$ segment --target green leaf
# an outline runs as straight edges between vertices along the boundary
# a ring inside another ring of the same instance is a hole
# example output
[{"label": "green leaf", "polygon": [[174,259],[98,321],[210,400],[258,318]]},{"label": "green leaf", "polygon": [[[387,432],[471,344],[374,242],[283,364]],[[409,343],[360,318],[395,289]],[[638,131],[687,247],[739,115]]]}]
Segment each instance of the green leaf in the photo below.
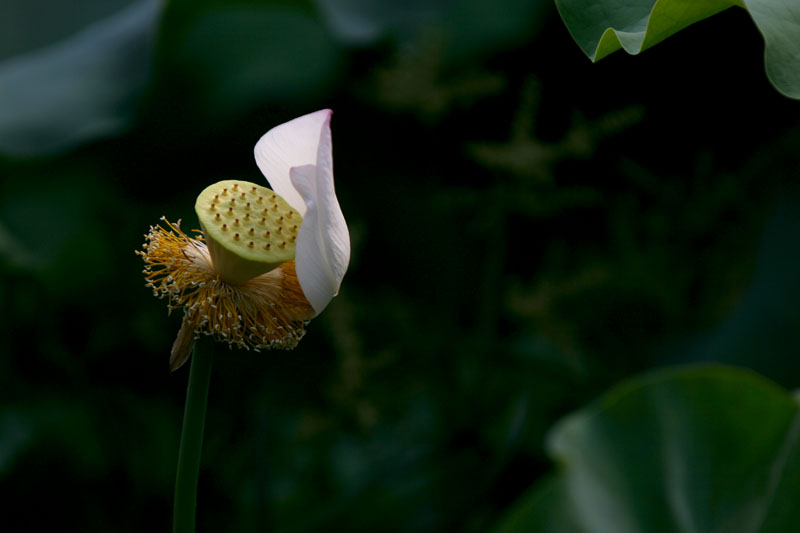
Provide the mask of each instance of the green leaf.
[{"label": "green leaf", "polygon": [[660,42],[675,33],[692,24],[736,5],[747,9],[765,40],[765,65],[768,77],[777,90],[787,96],[800,99],[800,2],[792,0],[569,0],[556,0],[557,7],[572,36],[590,59],[596,61],[621,48],[634,55]]},{"label": "green leaf", "polygon": [[790,531],[800,518],[800,509],[795,503],[800,492],[800,419],[797,401],[787,392],[751,372],[730,367],[708,366],[670,369],[624,383],[592,405],[567,417],[554,428],[548,440],[549,453],[561,466],[555,477],[533,488],[502,522],[499,531],[510,531],[514,522],[534,531],[638,532],[677,531]]},{"label": "green leaf", "polygon": [[746,6],[764,38],[765,42],[765,64],[767,75],[771,83],[782,93],[791,98],[800,99],[800,3],[795,0],[745,0]]}]

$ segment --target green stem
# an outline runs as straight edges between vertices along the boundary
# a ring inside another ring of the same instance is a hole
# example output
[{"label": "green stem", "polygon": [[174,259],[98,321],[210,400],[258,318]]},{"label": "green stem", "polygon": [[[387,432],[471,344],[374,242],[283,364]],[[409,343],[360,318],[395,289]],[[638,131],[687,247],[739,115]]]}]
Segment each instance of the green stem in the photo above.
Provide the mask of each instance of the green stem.
[{"label": "green stem", "polygon": [[212,347],[210,343],[202,348],[203,342],[196,342],[191,364],[178,460],[174,498],[173,519],[173,533],[195,533],[195,516],[198,480],[206,410],[213,356]]}]

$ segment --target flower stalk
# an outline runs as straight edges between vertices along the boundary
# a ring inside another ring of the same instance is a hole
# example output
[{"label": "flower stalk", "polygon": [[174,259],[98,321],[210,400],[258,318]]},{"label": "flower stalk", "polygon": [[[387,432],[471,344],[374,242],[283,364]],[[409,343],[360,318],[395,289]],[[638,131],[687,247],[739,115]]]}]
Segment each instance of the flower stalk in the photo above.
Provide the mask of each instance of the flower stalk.
[{"label": "flower stalk", "polygon": [[203,436],[213,357],[212,347],[208,343],[195,342],[194,355],[191,360],[183,424],[178,457],[173,512],[173,533],[194,533],[195,529],[196,501]]}]

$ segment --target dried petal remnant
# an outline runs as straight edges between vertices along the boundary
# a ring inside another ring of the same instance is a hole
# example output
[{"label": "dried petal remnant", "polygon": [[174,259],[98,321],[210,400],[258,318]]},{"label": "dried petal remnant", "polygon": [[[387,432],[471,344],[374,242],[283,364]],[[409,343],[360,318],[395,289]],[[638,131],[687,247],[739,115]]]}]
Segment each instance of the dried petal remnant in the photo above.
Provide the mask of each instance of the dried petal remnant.
[{"label": "dried petal remnant", "polygon": [[183,337],[176,341],[171,359],[171,366],[174,371],[188,358],[192,342],[186,342],[187,331],[193,332],[194,339],[203,334],[245,349],[293,349],[305,333],[305,325],[315,314],[299,286],[293,261],[286,262],[277,268],[243,283],[232,284],[222,280],[215,271],[204,238],[192,238],[183,233],[179,224],[173,224],[162,218],[166,226],[151,227],[142,250],[136,252],[144,259],[146,286],[152,288],[155,296],[169,299],[169,310],[184,309]]}]

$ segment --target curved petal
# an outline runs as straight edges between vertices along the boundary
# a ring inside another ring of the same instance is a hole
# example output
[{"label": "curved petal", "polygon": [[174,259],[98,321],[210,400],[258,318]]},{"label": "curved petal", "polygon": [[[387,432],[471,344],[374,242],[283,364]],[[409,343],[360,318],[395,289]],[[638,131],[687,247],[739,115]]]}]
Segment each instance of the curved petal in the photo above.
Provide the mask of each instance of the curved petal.
[{"label": "curved petal", "polygon": [[319,138],[319,149],[315,165],[306,165],[294,167],[290,169],[291,182],[304,201],[307,208],[297,239],[295,265],[299,283],[305,296],[318,315],[338,292],[340,285],[348,266],[350,257],[350,239],[347,225],[337,199],[334,186],[331,138],[327,119]]},{"label": "curved petal", "polygon": [[255,158],[258,166],[269,182],[273,190],[281,196],[293,207],[305,216],[306,206],[301,196],[293,185],[290,176],[290,169],[297,166],[317,164],[318,152],[321,148],[320,143],[325,138],[330,151],[330,132],[329,125],[331,110],[325,109],[299,117],[273,128],[261,137],[254,148]]}]

